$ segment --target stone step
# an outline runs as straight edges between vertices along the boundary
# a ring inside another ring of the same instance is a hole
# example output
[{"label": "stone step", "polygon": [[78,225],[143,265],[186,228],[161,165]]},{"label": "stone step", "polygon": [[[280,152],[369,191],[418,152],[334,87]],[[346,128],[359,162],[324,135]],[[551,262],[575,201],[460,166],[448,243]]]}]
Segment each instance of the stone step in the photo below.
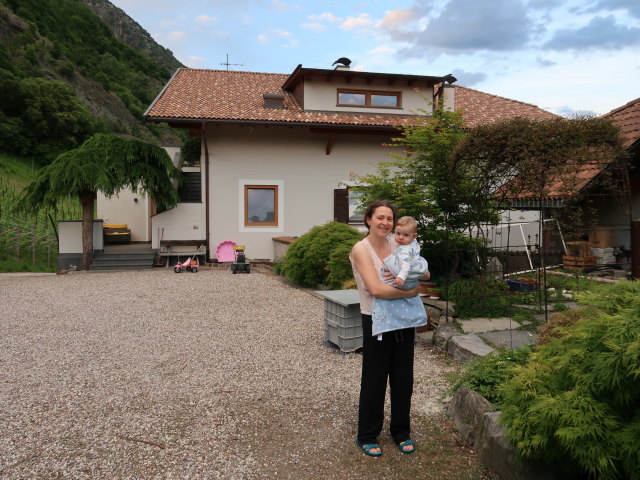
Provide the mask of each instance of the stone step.
[{"label": "stone step", "polygon": [[101,253],[95,254],[89,270],[124,270],[149,269],[153,267],[155,256],[155,252],[142,252],[121,253]]}]

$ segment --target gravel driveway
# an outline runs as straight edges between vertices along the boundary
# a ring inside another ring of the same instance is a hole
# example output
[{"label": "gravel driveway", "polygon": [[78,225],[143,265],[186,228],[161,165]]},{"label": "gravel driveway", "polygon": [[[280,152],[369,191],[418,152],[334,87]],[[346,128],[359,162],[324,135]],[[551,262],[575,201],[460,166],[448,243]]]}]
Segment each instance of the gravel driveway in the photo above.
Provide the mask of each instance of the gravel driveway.
[{"label": "gravel driveway", "polygon": [[[234,275],[220,268],[176,275],[170,269],[124,272],[80,272],[66,275],[32,276],[0,275],[0,307],[4,310],[0,324],[0,478],[217,479],[417,478],[413,472],[424,471],[420,478],[462,478],[454,474],[429,476],[429,453],[401,456],[386,433],[380,438],[386,454],[378,460],[366,457],[353,446],[361,356],[342,353],[324,344],[322,300],[273,276],[258,272]],[[441,397],[448,386],[442,375],[455,369],[452,364],[420,339],[416,349],[416,384],[414,396],[414,437],[423,452],[435,452],[428,439],[443,429]],[[472,452],[456,444],[452,456],[479,471]]]}]

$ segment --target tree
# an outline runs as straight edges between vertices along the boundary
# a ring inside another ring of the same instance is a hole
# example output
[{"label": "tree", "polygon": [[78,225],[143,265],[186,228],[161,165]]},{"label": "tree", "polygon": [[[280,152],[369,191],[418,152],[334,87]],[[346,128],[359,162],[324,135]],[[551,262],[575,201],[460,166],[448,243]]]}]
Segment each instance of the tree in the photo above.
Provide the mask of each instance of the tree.
[{"label": "tree", "polygon": [[[393,201],[403,215],[411,215],[418,220],[419,239],[432,262],[432,273],[459,273],[465,258],[469,260],[463,267],[476,268],[474,250],[485,245],[484,239],[478,235],[484,225],[498,223],[501,211],[508,209],[511,199],[529,197],[540,203],[551,193],[562,196],[569,207],[563,209],[563,213],[570,213],[573,224],[578,225],[576,214],[582,210],[574,208],[589,172],[600,171],[606,165],[605,173],[627,171],[620,167],[623,154],[617,130],[608,120],[593,118],[535,120],[515,118],[466,130],[461,113],[435,109],[432,116],[418,118],[415,124],[403,128],[401,137],[394,139],[392,146],[404,148],[403,154],[392,154],[395,160],[378,164],[377,173],[369,175],[351,175],[356,184],[353,190],[363,193],[362,204],[384,198]],[[620,190],[624,183],[611,178],[605,188]]]},{"label": "tree", "polygon": [[494,167],[490,162],[468,162],[456,154],[467,135],[461,113],[435,109],[432,116],[419,117],[414,124],[403,128],[402,136],[395,139],[392,145],[404,149],[402,154],[392,154],[395,160],[379,164],[377,174],[360,176],[351,175],[357,185],[352,190],[363,192],[363,204],[383,198],[393,201],[402,215],[411,215],[418,220],[419,240],[432,259],[441,264],[432,263],[432,272],[443,273],[456,270],[467,252],[472,251],[480,242],[468,234],[471,226],[498,221],[498,213],[491,192],[494,174],[488,170]]},{"label": "tree", "polygon": [[83,208],[82,229],[83,251],[82,268],[87,269],[91,261],[93,246],[93,218],[94,204],[97,192],[101,191],[106,197],[110,197],[127,188],[144,193],[154,199],[160,209],[176,203],[179,198],[172,182],[180,177],[180,171],[175,168],[168,154],[161,147],[138,140],[106,134],[96,134],[79,147],[60,155],[50,164],[42,168],[33,182],[26,187],[20,200],[19,208],[32,211],[47,208],[55,209],[60,199],[70,196],[78,196]]}]

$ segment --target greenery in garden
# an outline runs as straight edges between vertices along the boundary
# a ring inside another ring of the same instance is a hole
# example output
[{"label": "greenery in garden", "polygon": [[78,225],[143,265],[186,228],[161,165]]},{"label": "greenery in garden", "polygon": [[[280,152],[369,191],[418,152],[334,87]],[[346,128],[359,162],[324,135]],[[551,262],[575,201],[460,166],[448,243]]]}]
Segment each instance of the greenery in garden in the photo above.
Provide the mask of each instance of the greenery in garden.
[{"label": "greenery in garden", "polygon": [[53,2],[34,0],[0,0],[0,132],[0,152],[31,156],[40,164],[47,164],[62,152],[76,147],[96,132],[115,132],[135,135],[150,140],[163,133],[162,127],[144,125],[141,115],[170,76],[169,70],[115,38],[104,23],[82,1],[60,0]]},{"label": "greenery in garden", "polygon": [[469,362],[465,367],[466,371],[454,386],[454,390],[462,386],[465,386],[479,393],[497,407],[499,407],[502,401],[502,394],[498,387],[507,381],[513,374],[515,366],[522,366],[529,360],[532,350],[532,346],[526,346],[521,349],[510,350],[506,349],[494,354],[487,355],[482,357],[477,357]]},{"label": "greenery in garden", "polygon": [[314,287],[320,284],[326,285],[333,289],[340,289],[346,281],[353,278],[348,254],[355,243],[362,239],[362,233],[344,224],[334,221],[321,226],[316,226],[296,240],[289,248],[283,262],[278,266],[278,270],[284,274],[286,278],[297,284],[308,287]]},{"label": "greenery in garden", "polygon": [[[614,161],[607,188],[624,190],[624,183],[612,173],[624,171],[624,153],[616,129],[610,122],[598,118],[556,119],[537,121],[518,118],[466,130],[461,113],[435,109],[433,115],[420,118],[416,124],[404,127],[401,137],[395,139],[392,145],[403,150],[401,154],[393,154],[394,160],[379,164],[377,172],[369,175],[353,174],[352,179],[356,185],[352,190],[361,192],[363,206],[378,199],[389,199],[397,205],[402,215],[411,215],[419,221],[418,232],[424,255],[430,262],[430,270],[435,277],[470,274],[483,269],[483,250],[487,244],[481,233],[484,225],[497,223],[500,211],[506,208],[511,198],[527,196],[538,199],[547,195],[551,189],[562,191],[568,202],[579,197],[579,179],[577,173],[584,167],[603,166],[603,161]],[[562,210],[563,232],[581,232],[586,225],[576,219],[584,212],[574,204],[573,208]]]},{"label": "greenery in garden", "polygon": [[505,297],[508,290],[507,284],[501,280],[496,280],[479,276],[455,281],[447,288],[446,298],[455,304],[456,312],[461,318],[478,317],[494,317],[503,316],[508,314],[508,304]]},{"label": "greenery in garden", "polygon": [[94,203],[98,191],[110,198],[124,188],[142,192],[154,200],[159,209],[177,203],[178,197],[172,182],[180,177],[180,171],[175,168],[170,157],[163,148],[135,139],[122,138],[114,135],[96,134],[76,149],[61,154],[51,164],[40,169],[35,180],[28,185],[23,192],[18,207],[26,212],[36,212],[42,209],[57,209],[60,200],[72,195],[79,198],[83,208],[82,223],[83,254],[82,268],[88,268],[93,250],[93,226]]},{"label": "greenery in garden", "polygon": [[523,458],[546,464],[570,478],[617,479],[640,479],[640,473],[640,321],[640,283],[623,281],[613,285],[606,285],[580,295],[579,302],[590,307],[580,311],[580,318],[566,318],[554,327],[558,336],[541,345],[526,365],[516,368],[512,377],[500,387],[502,418],[508,435]]}]

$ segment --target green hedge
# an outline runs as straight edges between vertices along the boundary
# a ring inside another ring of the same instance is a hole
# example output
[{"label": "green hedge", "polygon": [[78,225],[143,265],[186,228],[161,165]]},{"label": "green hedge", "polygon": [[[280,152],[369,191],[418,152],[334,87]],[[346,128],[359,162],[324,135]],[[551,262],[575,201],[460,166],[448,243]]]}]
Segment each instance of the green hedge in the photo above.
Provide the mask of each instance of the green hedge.
[{"label": "green hedge", "polygon": [[501,386],[503,420],[508,435],[522,457],[548,465],[568,478],[589,478],[601,480],[622,479],[640,480],[640,282],[624,282],[605,287],[580,295],[579,302],[592,308],[584,309],[584,318],[564,330],[561,337],[552,339],[533,354],[530,362],[525,366],[517,368],[513,377]]},{"label": "green hedge", "polygon": [[356,242],[362,239],[362,234],[348,225],[337,222],[330,222],[322,226],[313,227],[309,232],[303,235],[290,246],[279,269],[284,274],[286,278],[302,286],[313,287],[322,284],[332,289],[341,289],[344,282],[352,278],[352,274],[348,256],[351,249]]}]

